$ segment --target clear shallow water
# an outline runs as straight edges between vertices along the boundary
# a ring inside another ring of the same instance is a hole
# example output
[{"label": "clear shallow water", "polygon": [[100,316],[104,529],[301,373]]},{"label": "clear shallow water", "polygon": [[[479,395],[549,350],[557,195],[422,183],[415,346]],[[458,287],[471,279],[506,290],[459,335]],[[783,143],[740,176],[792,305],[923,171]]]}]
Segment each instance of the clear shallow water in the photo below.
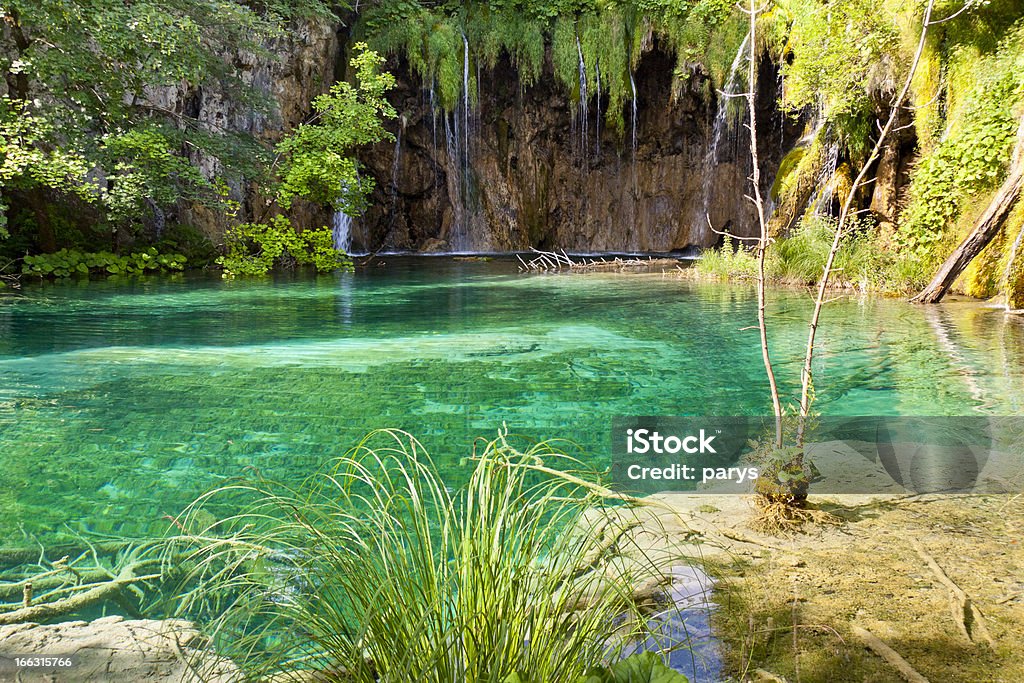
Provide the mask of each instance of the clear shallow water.
[{"label": "clear shallow water", "polygon": [[[520,275],[512,261],[470,262],[438,258],[389,257],[387,265],[341,275],[227,282],[211,277],[33,285],[0,300],[0,528],[5,547],[75,531],[138,535],[163,534],[172,516],[203,490],[255,466],[268,476],[301,480],[375,427],[397,427],[417,435],[456,484],[466,474],[459,464],[476,436],[491,436],[502,425],[532,438],[568,438],[598,462],[609,451],[611,418],[618,414],[762,414],[769,408],[756,334],[752,288],[682,282],[670,276]],[[829,415],[1024,414],[1024,326],[972,302],[922,308],[891,300],[844,298],[825,310],[817,367],[818,409]],[[770,307],[773,348],[785,391],[794,396],[810,298],[800,291],[774,291]]]}]

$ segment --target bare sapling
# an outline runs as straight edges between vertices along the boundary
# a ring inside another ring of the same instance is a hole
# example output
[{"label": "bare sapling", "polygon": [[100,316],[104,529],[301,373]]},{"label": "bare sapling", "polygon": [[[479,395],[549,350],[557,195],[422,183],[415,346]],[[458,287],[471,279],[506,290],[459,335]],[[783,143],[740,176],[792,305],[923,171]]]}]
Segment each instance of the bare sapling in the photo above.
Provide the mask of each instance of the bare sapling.
[{"label": "bare sapling", "polygon": [[749,15],[749,35],[748,86],[746,96],[749,118],[748,127],[750,138],[750,151],[752,163],[752,171],[751,180],[753,188],[752,196],[746,196],[755,205],[759,227],[759,236],[756,247],[757,265],[757,282],[758,326],[763,363],[768,381],[775,422],[775,448],[781,448],[783,444],[782,417],[782,407],[776,378],[771,359],[767,334],[766,309],[766,275],[765,266],[766,252],[769,242],[769,236],[765,212],[765,207],[760,187],[760,172],[757,139],[756,114],[757,53],[756,40],[756,22],[761,9],[756,6],[757,0],[750,0],[749,9],[744,11]]},{"label": "bare sapling", "polygon": [[812,372],[816,335],[837,256],[849,229],[858,191],[868,182],[868,173],[878,159],[889,136],[894,130],[909,93],[914,75],[923,55],[935,0],[929,0],[925,8],[917,47],[902,87],[890,104],[889,115],[867,157],[854,180],[843,202],[832,243],[816,288],[816,294],[808,328],[808,338],[801,371],[801,390],[795,444],[789,448],[784,448],[781,401],[769,351],[765,310],[765,265],[766,251],[770,241],[761,191],[756,126],[756,32],[758,15],[763,9],[756,5],[757,0],[750,0],[749,8],[742,10],[750,17],[749,40],[750,44],[749,87],[746,95],[749,113],[750,152],[753,165],[752,177],[753,196],[748,198],[755,204],[761,234],[757,242],[757,267],[758,322],[762,355],[769,386],[776,424],[774,446],[770,451],[772,463],[767,471],[771,475],[759,478],[756,490],[763,526],[767,529],[785,529],[812,519],[820,519],[811,511],[804,511],[808,488],[808,478],[805,474],[804,445],[813,396],[813,376]]}]

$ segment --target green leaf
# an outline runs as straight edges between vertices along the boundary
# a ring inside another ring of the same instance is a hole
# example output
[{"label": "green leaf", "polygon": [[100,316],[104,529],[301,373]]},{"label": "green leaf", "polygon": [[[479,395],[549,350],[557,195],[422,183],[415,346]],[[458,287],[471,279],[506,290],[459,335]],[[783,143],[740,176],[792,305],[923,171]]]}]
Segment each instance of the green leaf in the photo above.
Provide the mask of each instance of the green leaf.
[{"label": "green leaf", "polygon": [[689,683],[688,678],[682,674],[667,667],[659,656],[651,652],[645,652],[628,657],[613,664],[608,667],[596,667],[588,672],[580,683]]}]

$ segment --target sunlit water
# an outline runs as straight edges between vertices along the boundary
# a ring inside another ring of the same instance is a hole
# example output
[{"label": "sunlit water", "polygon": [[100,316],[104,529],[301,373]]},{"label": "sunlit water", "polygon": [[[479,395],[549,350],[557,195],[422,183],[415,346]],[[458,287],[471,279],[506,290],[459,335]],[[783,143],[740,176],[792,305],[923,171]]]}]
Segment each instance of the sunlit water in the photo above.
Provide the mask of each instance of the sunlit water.
[{"label": "sunlit water", "polygon": [[[612,416],[635,414],[763,414],[769,407],[757,339],[753,290],[748,287],[688,283],[671,276],[521,275],[510,261],[479,262],[389,257],[387,265],[342,275],[234,282],[203,276],[130,282],[77,282],[26,286],[20,295],[0,297],[0,530],[4,546],[28,544],[73,532],[139,536],[165,533],[168,519],[203,490],[255,468],[269,477],[302,479],[376,427],[402,428],[419,437],[455,484],[462,480],[474,436],[492,436],[501,426],[536,439],[569,438],[597,463],[608,456]],[[973,302],[925,308],[885,299],[847,297],[829,305],[823,321],[816,369],[817,409],[827,414],[870,415],[1018,414],[1024,411],[1024,326]],[[802,291],[774,291],[769,312],[777,369],[787,396],[794,396],[810,298]]]}]

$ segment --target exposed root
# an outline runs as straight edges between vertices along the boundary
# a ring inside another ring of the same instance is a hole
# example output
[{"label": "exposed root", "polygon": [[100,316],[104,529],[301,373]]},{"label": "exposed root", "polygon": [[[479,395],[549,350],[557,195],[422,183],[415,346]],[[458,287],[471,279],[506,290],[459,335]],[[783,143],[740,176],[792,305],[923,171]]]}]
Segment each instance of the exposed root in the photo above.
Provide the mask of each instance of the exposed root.
[{"label": "exposed root", "polygon": [[764,534],[775,535],[793,533],[799,531],[807,524],[818,526],[836,526],[842,524],[842,519],[826,511],[802,507],[794,501],[771,499],[765,496],[757,495],[754,500],[758,511],[757,515],[751,522],[751,526],[754,530]]}]

